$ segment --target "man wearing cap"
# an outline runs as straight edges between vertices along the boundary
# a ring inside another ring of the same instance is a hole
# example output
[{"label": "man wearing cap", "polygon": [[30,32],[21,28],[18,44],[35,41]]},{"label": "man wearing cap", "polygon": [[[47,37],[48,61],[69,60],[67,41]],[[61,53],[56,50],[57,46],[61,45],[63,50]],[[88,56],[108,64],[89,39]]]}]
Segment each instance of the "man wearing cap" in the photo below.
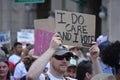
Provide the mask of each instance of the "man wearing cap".
[{"label": "man wearing cap", "polygon": [[[70,51],[66,49],[67,48],[63,46],[59,46],[62,45],[62,40],[59,34],[58,35],[57,33],[53,35],[50,45],[47,51],[41,56],[36,60],[30,68],[27,75],[27,80],[66,80],[66,77],[65,79],[64,74],[66,70],[69,63],[70,58],[73,56],[72,52],[68,52]],[[44,69],[46,65],[50,60],[50,70],[46,73],[48,74],[41,74]]]},{"label": "man wearing cap", "polygon": [[80,60],[86,60],[86,59],[83,54],[81,50],[80,51],[80,46],[69,46],[69,51],[74,53],[74,54],[77,56],[73,58],[70,60],[70,64],[73,60],[76,60],[76,64],[78,64]]},{"label": "man wearing cap", "polygon": [[67,68],[66,72],[64,74],[65,77],[70,78],[68,77],[72,78],[76,78],[76,65],[72,64],[70,64]]}]

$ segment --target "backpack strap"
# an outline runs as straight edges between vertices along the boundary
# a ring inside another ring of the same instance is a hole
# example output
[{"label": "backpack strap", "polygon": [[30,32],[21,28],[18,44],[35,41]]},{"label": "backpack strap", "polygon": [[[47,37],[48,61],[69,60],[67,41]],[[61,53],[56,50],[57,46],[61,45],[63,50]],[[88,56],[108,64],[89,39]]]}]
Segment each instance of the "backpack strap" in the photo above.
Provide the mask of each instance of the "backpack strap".
[{"label": "backpack strap", "polygon": [[15,65],[16,68],[16,65],[20,63],[22,60],[21,58]]},{"label": "backpack strap", "polygon": [[45,80],[50,80],[50,79],[47,73],[44,73],[45,77]]}]

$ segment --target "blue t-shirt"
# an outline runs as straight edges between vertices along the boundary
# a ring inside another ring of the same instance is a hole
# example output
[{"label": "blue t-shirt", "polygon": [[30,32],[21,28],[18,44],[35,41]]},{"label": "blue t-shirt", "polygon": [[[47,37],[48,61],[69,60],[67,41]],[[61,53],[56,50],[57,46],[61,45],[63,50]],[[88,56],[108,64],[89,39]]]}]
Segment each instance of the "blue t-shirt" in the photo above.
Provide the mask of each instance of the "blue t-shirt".
[{"label": "blue t-shirt", "polygon": [[100,64],[103,71],[103,73],[114,74],[112,72],[112,68],[111,67],[106,65],[101,61],[100,60]]}]

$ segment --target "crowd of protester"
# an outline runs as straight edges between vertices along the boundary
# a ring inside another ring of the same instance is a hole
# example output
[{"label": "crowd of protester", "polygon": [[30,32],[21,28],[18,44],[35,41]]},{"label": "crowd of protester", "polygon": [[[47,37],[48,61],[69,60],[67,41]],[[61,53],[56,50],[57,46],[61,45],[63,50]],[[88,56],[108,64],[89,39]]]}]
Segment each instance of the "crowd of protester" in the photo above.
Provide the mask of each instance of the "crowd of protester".
[{"label": "crowd of protester", "polygon": [[[51,40],[49,48],[40,56],[34,56],[34,49],[33,45],[29,44],[26,44],[26,46],[23,50],[22,45],[23,44],[19,42],[15,42],[12,49],[12,53],[2,46],[2,43],[0,46],[0,80],[120,80],[120,41],[111,42],[106,38],[103,42],[93,42],[91,47],[89,49],[89,55],[85,54],[83,54],[81,50],[80,51],[81,46],[75,46],[67,45],[67,46],[62,43],[63,42],[62,39],[58,33],[54,34]],[[49,64],[49,66],[46,65]],[[99,37],[98,40],[99,41]]]}]

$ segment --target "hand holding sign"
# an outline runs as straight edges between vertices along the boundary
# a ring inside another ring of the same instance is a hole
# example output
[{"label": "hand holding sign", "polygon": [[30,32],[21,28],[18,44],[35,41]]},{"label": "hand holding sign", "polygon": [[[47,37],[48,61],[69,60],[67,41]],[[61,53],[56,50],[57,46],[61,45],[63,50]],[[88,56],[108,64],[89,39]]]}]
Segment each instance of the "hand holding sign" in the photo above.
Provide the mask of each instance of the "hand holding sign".
[{"label": "hand holding sign", "polygon": [[61,44],[62,46],[62,40],[61,36],[57,33],[55,33],[52,38],[50,45],[50,49],[51,48],[56,50]]},{"label": "hand holding sign", "polygon": [[92,45],[89,50],[90,54],[92,59],[96,59],[99,55],[100,50],[99,49],[96,43],[97,42],[92,42]]}]

